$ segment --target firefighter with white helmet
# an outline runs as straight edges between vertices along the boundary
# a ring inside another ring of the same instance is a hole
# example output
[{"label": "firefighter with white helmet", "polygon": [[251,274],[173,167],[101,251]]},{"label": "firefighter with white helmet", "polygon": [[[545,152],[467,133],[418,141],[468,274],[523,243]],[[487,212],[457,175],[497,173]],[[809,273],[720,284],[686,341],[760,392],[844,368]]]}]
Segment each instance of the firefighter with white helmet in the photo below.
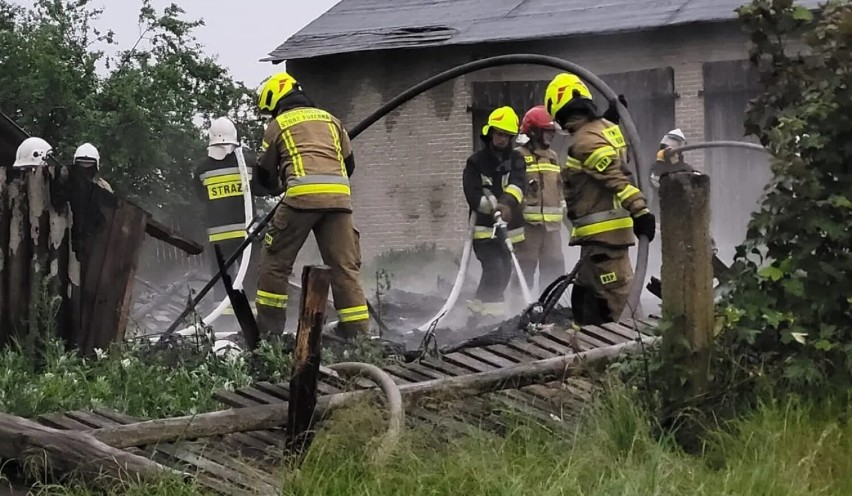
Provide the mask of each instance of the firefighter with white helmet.
[{"label": "firefighter with white helmet", "polygon": [[[213,119],[208,129],[208,139],[207,154],[196,164],[195,175],[198,193],[204,205],[204,223],[210,244],[218,247],[226,259],[238,249],[248,235],[246,229],[246,209],[243,188],[243,184],[236,152],[240,142],[236,126],[229,118],[223,116]],[[249,167],[248,174],[250,192],[255,196],[265,196],[270,194],[260,188],[252,178],[252,171]],[[247,294],[252,294],[256,284],[254,274],[250,270],[242,284]],[[214,274],[219,271],[214,249],[210,249],[208,262]],[[213,290],[217,300],[222,300],[228,296],[221,284]],[[244,151],[245,163],[250,165],[256,163],[256,157],[251,151]],[[230,317],[219,321],[221,328],[236,325],[236,321]],[[229,273],[234,279],[237,265],[232,265]],[[231,310],[226,308],[226,313],[231,314]]]},{"label": "firefighter with white helmet", "polygon": [[24,140],[19,146],[16,153],[16,159],[12,166],[17,168],[44,166],[48,166],[47,159],[53,151],[51,145],[41,138],[35,137],[31,137]]},{"label": "firefighter with white helmet", "polygon": [[645,195],[628,180],[629,173],[625,167],[627,144],[618,125],[600,116],[589,89],[576,74],[560,73],[552,80],[546,89],[544,104],[551,117],[574,137],[563,175],[568,216],[572,223],[571,246],[581,246],[581,265],[571,299],[576,324],[599,324],[619,319],[628,299],[633,272],[628,253],[629,247],[635,244],[638,234],[653,240],[657,223],[647,207]]},{"label": "firefighter with white helmet", "polygon": [[80,168],[83,175],[88,179],[109,192],[113,192],[111,185],[99,175],[100,156],[99,152],[95,146],[90,143],[84,143],[76,149],[73,159],[73,165]]}]

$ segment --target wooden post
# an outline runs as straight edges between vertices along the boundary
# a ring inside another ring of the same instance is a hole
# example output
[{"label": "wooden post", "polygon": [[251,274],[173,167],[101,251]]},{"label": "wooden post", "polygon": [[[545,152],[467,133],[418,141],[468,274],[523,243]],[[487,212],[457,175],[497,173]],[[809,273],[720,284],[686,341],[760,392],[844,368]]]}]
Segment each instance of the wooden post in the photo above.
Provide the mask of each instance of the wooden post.
[{"label": "wooden post", "polygon": [[[669,386],[670,406],[695,399],[704,393],[708,382],[711,344],[714,332],[714,302],[711,235],[710,237],[710,180],[708,176],[685,172],[666,174],[660,180],[662,256],[662,309],[664,321],[663,342],[664,356],[671,366],[673,383]],[[688,379],[685,385],[679,381],[684,378]]]},{"label": "wooden post", "polygon": [[168,474],[177,474],[175,471],[148,459],[110,446],[96,439],[90,432],[66,431],[50,428],[29,420],[0,412],[0,456],[5,460],[16,460],[24,464],[28,469],[32,469],[53,479],[68,475],[82,476],[84,480],[99,484],[107,482],[102,476],[109,476],[113,481],[120,480],[127,481],[141,479],[155,481]]},{"label": "wooden post", "polygon": [[299,317],[290,384],[290,395],[287,430],[290,447],[293,451],[300,451],[310,443],[310,433],[317,401],[317,390],[319,375],[322,330],[331,276],[331,268],[324,266],[306,266],[303,270]]}]

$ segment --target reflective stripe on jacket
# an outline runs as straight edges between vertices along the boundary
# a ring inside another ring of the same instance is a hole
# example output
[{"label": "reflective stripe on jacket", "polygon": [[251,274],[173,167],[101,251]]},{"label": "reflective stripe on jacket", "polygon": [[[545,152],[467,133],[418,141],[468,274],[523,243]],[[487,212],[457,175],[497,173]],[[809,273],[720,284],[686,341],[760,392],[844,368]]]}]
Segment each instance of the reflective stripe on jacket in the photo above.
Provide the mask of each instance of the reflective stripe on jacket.
[{"label": "reflective stripe on jacket", "polygon": [[[231,153],[221,160],[216,160],[210,157],[206,157],[200,161],[195,171],[199,196],[203,199],[205,207],[205,219],[204,226],[207,230],[208,240],[215,243],[232,239],[244,238],[246,234],[245,227],[245,205],[243,195],[243,186],[235,153]],[[246,163],[251,164],[255,159],[254,155],[244,151]],[[254,191],[255,185],[250,166],[247,172],[251,182],[250,187]]]},{"label": "reflective stripe on jacket", "polygon": [[345,161],[352,153],[349,137],[339,120],[326,111],[311,107],[296,107],[282,113],[268,124],[262,145],[265,160],[269,160],[268,154],[273,154],[278,160],[280,176],[286,187],[285,203],[293,208],[309,210],[340,210],[351,211],[350,184]]},{"label": "reflective stripe on jacket", "polygon": [[635,244],[635,237],[632,231],[633,217],[647,211],[645,196],[628,179],[629,173],[624,166],[627,148],[626,143],[618,126],[604,119],[598,119],[589,122],[578,129],[574,135],[575,141],[570,150],[563,176],[565,196],[568,207],[568,216],[573,225],[570,245],[599,244],[616,247],[626,247]]},{"label": "reflective stripe on jacket", "polygon": [[525,145],[516,149],[523,155],[526,166],[526,181],[527,189],[524,201],[524,218],[526,222],[533,224],[546,224],[549,230],[556,230],[560,228],[563,216],[563,186],[561,172],[562,168],[558,164],[557,154],[552,149],[542,150],[532,150]]},{"label": "reflective stripe on jacket", "polygon": [[492,196],[495,200],[509,207],[513,214],[507,228],[509,237],[514,242],[521,242],[523,238],[523,221],[521,207],[526,190],[525,185],[525,174],[523,158],[517,151],[509,150],[503,156],[499,157],[487,148],[472,154],[468,159],[463,174],[463,189],[470,211],[476,213],[474,236],[474,240],[493,239],[495,235],[493,211],[489,208],[483,211],[482,204],[483,197]]}]

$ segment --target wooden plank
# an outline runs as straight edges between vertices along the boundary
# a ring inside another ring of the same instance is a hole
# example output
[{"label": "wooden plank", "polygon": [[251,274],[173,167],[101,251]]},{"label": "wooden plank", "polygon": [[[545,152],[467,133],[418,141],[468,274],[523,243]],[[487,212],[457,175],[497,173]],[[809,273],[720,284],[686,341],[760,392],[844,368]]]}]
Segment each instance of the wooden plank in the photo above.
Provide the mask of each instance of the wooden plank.
[{"label": "wooden plank", "polygon": [[577,332],[578,339],[590,345],[592,349],[604,348],[612,345],[608,342],[600,339],[596,336],[590,334],[583,330]]},{"label": "wooden plank", "polygon": [[512,349],[533,355],[538,359],[545,359],[552,358],[555,356],[553,352],[543,349],[531,342],[523,341],[511,341],[507,346]]},{"label": "wooden plank", "polygon": [[577,353],[572,347],[565,345],[553,340],[537,335],[529,337],[530,342],[534,343],[542,348],[552,352],[557,355],[567,355]]},{"label": "wooden plank", "polygon": [[473,372],[482,372],[501,368],[457,352],[442,356],[445,361],[467,368]]},{"label": "wooden plank", "polygon": [[481,348],[472,348],[468,349],[462,350],[463,353],[475,358],[486,362],[496,367],[509,367],[515,365],[516,363],[496,354],[490,352]]},{"label": "wooden plank", "polygon": [[63,413],[55,413],[53,414],[41,415],[37,417],[37,421],[42,424],[55,429],[72,430],[78,431],[83,430],[87,430],[91,427],[86,424],[77,420],[68,417]]},{"label": "wooden plank", "polygon": [[262,381],[255,384],[254,387],[258,390],[262,391],[272,396],[284,401],[289,401],[290,397],[289,392],[286,388],[281,385],[272,384],[271,382]]},{"label": "wooden plank", "polygon": [[575,350],[574,347],[569,344],[564,344],[554,339],[550,339],[549,337],[541,335],[536,335],[534,336],[530,336],[530,341],[538,345],[547,350],[552,350],[559,355],[571,355],[575,353],[579,353],[579,350]]},{"label": "wooden plank", "polygon": [[432,379],[432,377],[425,375],[410,367],[404,367],[397,365],[390,365],[383,368],[384,372],[385,371],[393,377],[399,377],[404,379],[409,382],[420,382]]},{"label": "wooden plank", "polygon": [[599,327],[591,325],[587,325],[582,328],[584,333],[591,335],[597,338],[602,341],[606,342],[609,346],[620,343],[626,341],[619,336],[614,334]]},{"label": "wooden plank", "polygon": [[586,351],[597,346],[582,339],[582,335],[578,332],[554,328],[545,332],[546,336],[550,339],[558,342],[573,348],[575,346],[579,347],[581,351]]},{"label": "wooden plank", "polygon": [[252,387],[245,387],[235,390],[235,393],[248,399],[254,402],[254,404],[272,404],[285,403],[285,401]]},{"label": "wooden plank", "polygon": [[277,494],[280,492],[275,488],[279,485],[279,481],[269,473],[257,469],[209,445],[199,445],[196,450],[199,455],[220,465],[227,467],[235,472],[242,474],[243,478],[242,484],[258,489],[261,489],[268,494]]},{"label": "wooden plank", "polygon": [[[201,456],[191,450],[183,442],[174,444],[162,444],[157,446],[157,451],[167,454],[175,459],[191,465],[204,472],[209,475],[214,476],[222,481],[227,483],[238,491],[242,490],[246,490],[254,492],[258,489],[265,489],[262,484],[257,481],[249,481],[248,477],[237,471]],[[266,492],[266,494],[275,494],[274,489],[273,492]]]},{"label": "wooden plank", "polygon": [[482,348],[492,353],[502,357],[515,363],[522,363],[535,360],[535,358],[511,349],[503,345],[492,345]]},{"label": "wooden plank", "polygon": [[613,323],[604,323],[601,327],[614,333],[622,337],[626,340],[634,340],[641,336],[641,334],[634,330],[625,327],[619,324]]},{"label": "wooden plank", "polygon": [[216,400],[232,408],[242,408],[252,406],[256,404],[255,402],[232,391],[222,390],[214,391],[213,396]]},{"label": "wooden plank", "polygon": [[405,368],[416,372],[424,376],[430,377],[432,379],[436,379],[449,377],[450,375],[449,373],[437,371],[433,369],[423,366],[416,362],[405,365]]},{"label": "wooden plank", "polygon": [[197,255],[202,253],[204,249],[202,245],[192,240],[179,235],[175,233],[165,225],[152,218],[148,218],[145,227],[145,233],[155,238],[179,249],[190,255]]}]

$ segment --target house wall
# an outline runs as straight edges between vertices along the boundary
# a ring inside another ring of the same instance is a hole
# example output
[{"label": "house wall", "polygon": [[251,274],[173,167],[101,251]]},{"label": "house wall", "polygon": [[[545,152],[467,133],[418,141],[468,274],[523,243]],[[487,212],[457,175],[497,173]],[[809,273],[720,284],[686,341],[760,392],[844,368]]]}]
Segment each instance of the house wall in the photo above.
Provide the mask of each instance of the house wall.
[{"label": "house wall", "polygon": [[[476,81],[548,80],[557,72],[553,69],[535,66],[511,66],[481,71],[447,83],[421,95],[377,123],[353,141],[357,166],[352,182],[356,223],[360,231],[364,260],[391,248],[409,248],[423,242],[457,250],[464,243],[467,212],[461,190],[461,172],[471,149],[471,84]],[[704,140],[703,63],[747,58],[746,39],[735,23],[668,28],[649,32],[538,41],[347,54],[289,61],[288,68],[317,103],[338,116],[350,128],[403,90],[432,75],[465,62],[499,54],[532,53],[551,55],[567,59],[601,75],[662,67],[673,67],[676,96],[675,121],[693,142]],[[686,159],[701,168],[704,154],[692,152]]]}]

